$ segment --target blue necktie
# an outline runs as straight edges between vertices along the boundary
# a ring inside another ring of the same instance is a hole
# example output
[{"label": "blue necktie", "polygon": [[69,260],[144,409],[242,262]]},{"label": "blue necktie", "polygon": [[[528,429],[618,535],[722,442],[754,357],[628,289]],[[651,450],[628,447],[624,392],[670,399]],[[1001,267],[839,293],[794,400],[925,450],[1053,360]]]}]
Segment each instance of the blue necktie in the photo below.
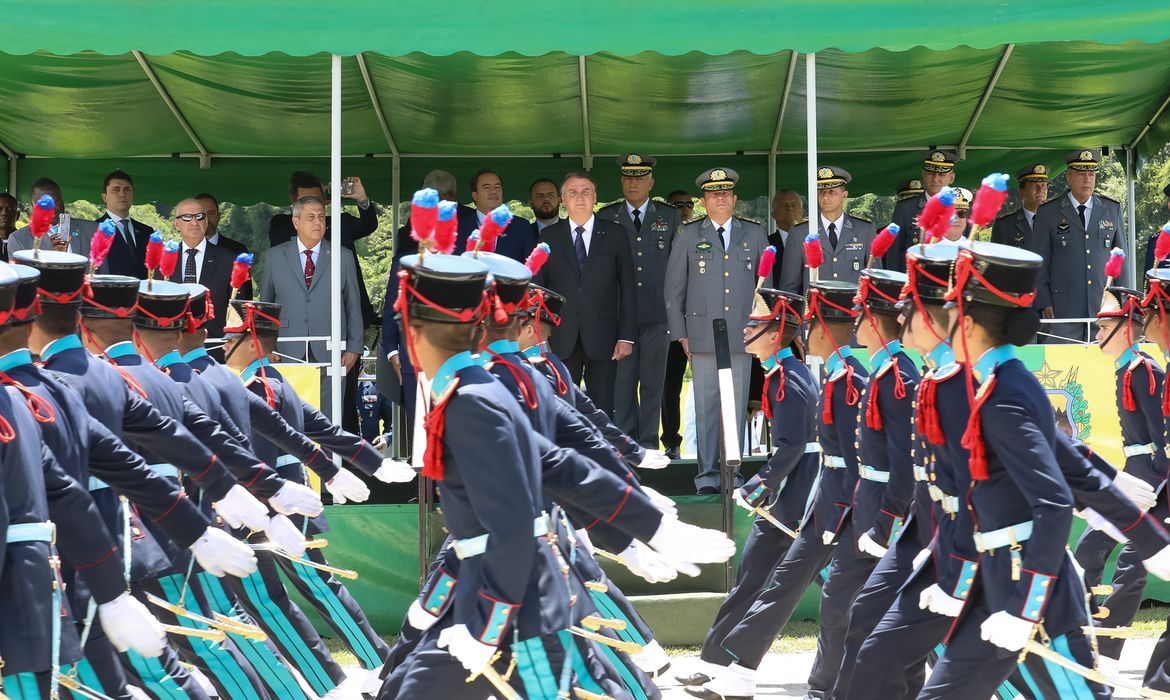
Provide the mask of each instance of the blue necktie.
[{"label": "blue necktie", "polygon": [[584,227],[579,226],[575,228],[576,235],[574,243],[575,252],[579,270],[583,270],[586,262],[587,253],[583,237],[585,231]]}]

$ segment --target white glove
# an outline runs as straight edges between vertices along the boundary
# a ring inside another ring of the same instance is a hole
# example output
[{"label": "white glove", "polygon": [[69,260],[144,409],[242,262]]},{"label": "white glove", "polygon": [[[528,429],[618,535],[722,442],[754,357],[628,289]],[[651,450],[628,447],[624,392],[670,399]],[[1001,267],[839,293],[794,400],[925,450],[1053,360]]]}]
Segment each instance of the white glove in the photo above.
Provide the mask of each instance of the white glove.
[{"label": "white glove", "polygon": [[962,612],[965,602],[946,593],[935,583],[920,593],[920,608],[948,617],[958,617]]},{"label": "white glove", "polygon": [[301,531],[285,515],[275,515],[270,518],[263,529],[270,543],[299,558],[305,553],[305,539]]},{"label": "white glove", "polygon": [[206,572],[221,578],[224,574],[244,578],[257,570],[257,559],[251,548],[224,531],[210,525],[202,535],[190,548],[196,561]]},{"label": "white glove", "polygon": [[1143,511],[1148,510],[1156,503],[1157,496],[1153,488],[1142,480],[1123,471],[1118,471],[1113,483],[1121,492]]},{"label": "white glove", "polygon": [[643,485],[641,489],[649,498],[654,506],[665,515],[673,516],[677,516],[677,507],[674,501],[651,488]]},{"label": "white glove", "polygon": [[481,643],[472,636],[465,625],[457,624],[443,630],[439,633],[437,644],[438,648],[446,648],[449,654],[458,660],[465,669],[472,673],[478,673],[487,667],[496,651],[496,647]]},{"label": "white glove", "polygon": [[349,470],[343,468],[326,484],[326,488],[332,496],[335,504],[344,504],[348,501],[359,503],[368,500],[370,496],[370,490],[365,483]]},{"label": "white glove", "polygon": [[394,460],[390,458],[387,458],[382,461],[380,468],[373,474],[375,478],[385,483],[403,483],[410,482],[416,476],[416,472],[410,464]]},{"label": "white glove", "polygon": [[823,544],[828,545],[833,544],[837,534],[837,532],[827,530],[822,532],[822,540]]},{"label": "white glove", "polygon": [[273,510],[282,515],[290,515],[295,514],[305,516],[314,517],[323,513],[323,505],[318,495],[311,489],[303,485],[287,480],[282,487],[269,499],[269,503]]},{"label": "white glove", "polygon": [[213,508],[229,527],[234,529],[245,527],[250,530],[263,530],[268,520],[268,509],[242,486],[236,484],[231,487],[223,499],[214,503]]},{"label": "white glove", "polygon": [[654,449],[647,449],[642,460],[637,466],[641,469],[654,470],[666,468],[671,462],[670,458],[666,456],[665,452]]},{"label": "white glove", "polygon": [[869,537],[868,533],[863,533],[858,539],[858,549],[862,552],[880,559],[886,554],[887,548],[879,544]]},{"label": "white glove", "polygon": [[1129,540],[1118,528],[1093,509],[1087,508],[1080,513],[1081,517],[1085,519],[1090,528],[1103,532],[1121,544],[1126,544]]},{"label": "white glove", "polygon": [[930,558],[932,553],[929,547],[921,550],[914,558],[912,565],[913,570],[918,571],[923,564]]},{"label": "white glove", "polygon": [[981,625],[981,638],[994,645],[1012,652],[1019,652],[1033,636],[1036,623],[1012,615],[1004,611],[999,611],[988,617]]},{"label": "white glove", "polygon": [[426,631],[439,619],[424,609],[421,603],[416,599],[412,603],[407,612],[407,621],[410,626],[419,631]]},{"label": "white glove", "polygon": [[594,556],[595,549],[586,529],[582,528],[575,531],[580,546],[584,548],[590,556]]},{"label": "white glove", "polygon": [[1143,564],[1147,571],[1155,576],[1164,580],[1170,580],[1170,544],[1160,550],[1148,559],[1143,560]]},{"label": "white glove", "polygon": [[742,489],[738,488],[734,488],[732,494],[734,503],[738,506],[750,512],[754,511],[755,507],[748,502],[742,493]]},{"label": "white glove", "polygon": [[162,654],[167,644],[165,631],[159,621],[153,617],[144,605],[127,592],[124,592],[111,602],[98,605],[99,618],[108,639],[119,652],[125,652],[132,649],[146,657],[157,657]]},{"label": "white glove", "polygon": [[[675,579],[680,571],[659,555],[640,542],[635,540],[622,552],[618,555],[619,559],[631,572],[650,583],[659,583],[668,582]],[[691,576],[696,576],[699,572],[699,568],[692,565],[686,572]]]},{"label": "white glove", "polygon": [[651,548],[671,562],[692,563],[719,563],[725,561],[735,554],[735,543],[720,531],[702,528],[684,523],[674,518],[664,516],[656,532],[647,543]]}]

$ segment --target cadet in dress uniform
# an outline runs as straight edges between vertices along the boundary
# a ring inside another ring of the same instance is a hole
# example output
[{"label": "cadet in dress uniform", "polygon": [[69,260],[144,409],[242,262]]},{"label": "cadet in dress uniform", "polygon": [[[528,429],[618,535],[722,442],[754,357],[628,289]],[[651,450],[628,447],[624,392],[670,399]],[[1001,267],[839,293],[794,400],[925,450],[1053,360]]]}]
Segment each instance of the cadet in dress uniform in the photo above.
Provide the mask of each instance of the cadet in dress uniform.
[{"label": "cadet in dress uniform", "polygon": [[[25,392],[10,380],[0,396],[0,513],[0,610],[5,623],[0,628],[0,692],[17,700],[56,697],[62,673],[96,692],[103,690],[89,665],[81,659],[81,647],[63,591],[59,568],[61,561],[81,573],[97,605],[97,616],[109,639],[121,649],[135,648],[138,653],[156,657],[166,645],[162,628],[126,590],[122,560],[96,506],[84,487],[61,467],[42,440],[39,425],[54,422],[55,414],[41,403],[30,404]],[[19,274],[6,264],[0,270],[0,328],[7,329],[14,318],[13,303]]]},{"label": "cadet in dress uniform", "polygon": [[[53,305],[66,298],[75,308],[80,302],[79,293],[84,284],[87,258],[59,251],[20,251],[13,257],[29,265],[15,268],[29,274],[23,276],[17,297],[23,306],[13,311],[20,320],[10,330],[0,335],[0,343],[16,349],[0,358],[0,369],[35,395],[58,419],[41,427],[44,438],[60,464],[81,483],[87,484],[110,530],[119,531],[127,514],[134,523],[144,516],[180,548],[190,549],[198,562],[216,575],[244,576],[255,570],[255,558],[250,550],[223,531],[211,526],[209,520],[187,496],[179,483],[153,471],[142,458],[128,449],[109,429],[88,413],[81,397],[49,372],[36,367],[28,350],[29,333],[42,305]],[[64,575],[73,609],[82,613],[81,636],[86,639],[85,652],[106,694],[124,694],[125,679],[115,653],[99,629],[91,628],[93,610],[87,589],[74,583],[72,570]],[[124,513],[118,495],[127,497],[135,508]],[[122,552],[129,562],[131,552]]]},{"label": "cadet in dress uniform", "polygon": [[[765,231],[758,223],[733,216],[736,199],[734,188],[740,176],[729,168],[714,168],[701,174],[696,182],[702,191],[707,217],[683,224],[673,246],[667,268],[665,297],[670,335],[683,343],[691,358],[698,449],[696,486],[700,494],[718,494],[720,487],[720,417],[712,320],[724,318],[729,329],[742,328],[746,323],[753,301],[759,256],[768,245]],[[744,425],[751,357],[743,351],[741,338],[730,337],[736,425]],[[736,487],[743,479],[736,473]]]},{"label": "cadet in dress uniform", "polygon": [[905,252],[911,247],[922,243],[922,234],[917,224],[917,219],[928,199],[936,194],[944,187],[952,184],[955,179],[955,165],[958,159],[953,152],[936,149],[925,152],[920,181],[924,190],[915,197],[899,200],[895,205],[891,221],[899,225],[901,232],[888,250],[884,258],[884,268],[892,270],[905,271]]},{"label": "cadet in dress uniform", "polygon": [[[689,694],[711,699],[754,696],[754,675],[772,643],[786,625],[807,588],[830,561],[837,548],[835,541],[847,521],[857,477],[856,425],[868,371],[853,355],[849,344],[858,312],[853,308],[857,286],[829,281],[811,285],[807,311],[809,353],[826,359],[826,375],[820,397],[818,431],[822,457],[821,476],[814,495],[810,517],[806,517],[783,560],[772,570],[770,580],[734,627],[713,630],[708,634],[701,651],[702,666],[699,671],[677,679],[687,687]],[[822,619],[826,610],[849,602],[821,597]]]},{"label": "cadet in dress uniform", "polygon": [[[1034,222],[1034,251],[1043,257],[1044,263],[1036,294],[1036,307],[1045,318],[1094,318],[1099,309],[1105,283],[1105,266],[1114,247],[1125,248],[1120,203],[1095,192],[1096,180],[1101,160],[1101,152],[1092,148],[1071,152],[1066,158],[1069,191],[1044,203],[1037,212]],[[1049,342],[1083,342],[1086,338],[1085,323],[1056,323],[1044,329],[1057,336]]]},{"label": "cadet in dress uniform", "polygon": [[[804,298],[798,295],[761,287],[747,325],[743,330],[745,348],[760,360],[765,372],[762,401],[769,423],[775,451],[757,474],[735,493],[735,501],[755,516],[746,542],[735,582],[718,612],[704,643],[704,655],[718,658],[725,655],[720,646],[728,631],[740,623],[790,549],[796,532],[803,526],[812,503],[810,491],[819,473],[820,445],[814,440],[818,421],[816,381],[808,367],[793,355],[791,343],[800,330],[804,314]],[[750,696],[752,690],[750,670],[734,667],[699,689],[688,688],[689,692],[733,694],[741,684]],[[783,528],[771,523],[778,521]]]},{"label": "cadet in dress uniform", "polygon": [[[1057,462],[1057,439],[1051,405],[1033,374],[1015,356],[1014,344],[1027,342],[1037,329],[1035,314],[1030,308],[1042,260],[1030,252],[990,243],[975,243],[960,251],[955,273],[958,315],[955,344],[960,360],[974,362],[974,373],[983,383],[973,397],[972,416],[963,439],[971,447],[970,470],[974,484],[967,498],[976,526],[974,540],[980,553],[978,581],[947,646],[919,698],[988,698],[1015,669],[1020,650],[1036,635],[1038,625],[1054,650],[1088,668],[1093,666],[1093,651],[1081,628],[1089,623],[1080,581],[1066,550],[1074,502],[1071,490]],[[1080,697],[1109,697],[1107,688],[1065,672],[1066,693]],[[1045,665],[1033,655],[1024,660],[1029,669]]]},{"label": "cadet in dress uniform", "polygon": [[[848,193],[847,186],[853,177],[847,171],[836,166],[823,166],[818,168],[817,179],[819,216],[818,229],[824,260],[819,269],[820,280],[857,284],[863,268],[867,267],[870,247],[875,235],[873,222],[843,212]],[[809,273],[805,264],[804,241],[810,229],[807,219],[796,225],[785,247],[785,254],[780,275],[780,289],[793,293],[807,288]]]},{"label": "cadet in dress uniform", "polygon": [[[1138,349],[1142,317],[1141,298],[1136,291],[1121,287],[1108,287],[1105,292],[1098,318],[1097,343],[1104,354],[1114,359],[1116,370],[1116,400],[1125,458],[1124,474],[1144,480],[1155,491],[1163,491],[1169,463],[1165,451],[1165,426],[1161,400],[1164,387],[1164,373],[1159,364]],[[1140,604],[1147,576],[1134,546],[1126,545],[1118,557],[1112,583],[1112,591],[1101,604],[1100,625],[1106,627],[1121,627],[1131,624]],[[1078,563],[1083,567],[1085,584],[1091,590],[1101,583],[1105,565],[1118,543],[1108,531],[1089,526],[1083,534],[1074,551]],[[1124,642],[1123,638],[1108,637],[1098,641],[1099,661],[1103,668],[1116,669]],[[1166,518],[1166,497],[1161,496],[1154,512],[1157,517]]]},{"label": "cadet in dress uniform", "polygon": [[1049,179],[1048,165],[1037,163],[1024,167],[1015,174],[1022,203],[1021,207],[998,217],[992,227],[991,242],[1013,246],[1031,250],[1034,246],[1033,234],[1036,214],[1041,203],[1046,199]]},{"label": "cadet in dress uniform", "polygon": [[625,228],[631,241],[636,283],[637,335],[631,354],[618,362],[615,392],[615,422],[622,430],[648,449],[658,448],[658,433],[668,346],[670,342],[664,298],[665,276],[672,243],[680,224],[678,210],[671,205],[651,199],[655,158],[640,153],[627,153],[617,158],[624,198],[597,211],[598,218],[615,221]]}]

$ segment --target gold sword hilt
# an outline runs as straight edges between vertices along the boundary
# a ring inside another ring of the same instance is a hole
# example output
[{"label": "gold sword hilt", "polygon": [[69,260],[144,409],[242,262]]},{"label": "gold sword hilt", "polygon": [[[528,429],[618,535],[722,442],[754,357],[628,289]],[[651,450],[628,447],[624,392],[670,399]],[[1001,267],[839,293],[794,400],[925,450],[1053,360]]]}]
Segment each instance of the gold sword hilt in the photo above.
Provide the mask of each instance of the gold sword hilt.
[{"label": "gold sword hilt", "polygon": [[623,631],[627,629],[627,625],[626,621],[622,620],[606,618],[596,615],[589,615],[582,618],[581,623],[582,626],[592,631],[597,631],[602,628],[612,629],[616,631]]},{"label": "gold sword hilt", "polygon": [[[510,684],[507,678],[496,671],[493,665],[501,656],[502,652],[497,651],[488,663],[481,671],[471,673],[466,679],[466,683],[472,683],[481,676],[495,688],[505,700],[525,700]],[[512,667],[510,666],[507,676],[510,676]]]},{"label": "gold sword hilt", "polygon": [[581,627],[573,626],[568,630],[574,635],[619,650],[631,655],[636,655],[642,651],[642,646],[636,643],[613,639],[596,632],[590,631]]},{"label": "gold sword hilt", "polygon": [[201,623],[211,628],[239,635],[243,637],[260,641],[267,639],[266,634],[258,627],[248,625],[216,613],[216,619],[211,619],[193,612],[183,607],[152,594],[148,593],[146,595],[148,602],[177,616]]},{"label": "gold sword hilt", "polygon": [[175,625],[163,624],[162,626],[165,632],[171,634],[203,639],[208,641],[221,642],[226,639],[226,633],[221,629],[201,629],[184,627]]}]

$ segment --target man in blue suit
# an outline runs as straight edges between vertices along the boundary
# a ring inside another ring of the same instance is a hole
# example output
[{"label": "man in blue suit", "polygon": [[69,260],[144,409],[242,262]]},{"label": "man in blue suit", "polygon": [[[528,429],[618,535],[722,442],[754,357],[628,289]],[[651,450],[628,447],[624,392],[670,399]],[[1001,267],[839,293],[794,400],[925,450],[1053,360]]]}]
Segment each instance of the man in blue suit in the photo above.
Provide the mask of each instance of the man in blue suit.
[{"label": "man in blue suit", "polygon": [[[470,179],[471,197],[477,208],[460,207],[458,214],[458,235],[456,247],[456,253],[466,250],[466,241],[472,231],[480,228],[487,214],[504,203],[501,180],[498,174],[488,169],[481,169]],[[536,233],[531,223],[523,217],[514,217],[497,241],[495,252],[523,262],[538,243]]]}]

